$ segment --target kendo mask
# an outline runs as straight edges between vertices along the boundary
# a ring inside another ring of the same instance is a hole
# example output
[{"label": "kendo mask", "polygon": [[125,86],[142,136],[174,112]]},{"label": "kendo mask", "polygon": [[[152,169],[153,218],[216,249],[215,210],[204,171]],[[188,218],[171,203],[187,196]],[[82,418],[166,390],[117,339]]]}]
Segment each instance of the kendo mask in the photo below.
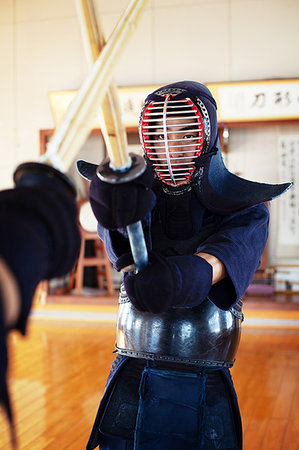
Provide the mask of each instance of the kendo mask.
[{"label": "kendo mask", "polygon": [[195,178],[199,168],[201,155],[208,153],[214,146],[217,140],[217,128],[216,103],[206,86],[191,82],[178,82],[155,91],[147,97],[140,116],[139,127],[140,137],[147,161],[152,167],[157,178],[165,184],[174,187],[188,184]]}]

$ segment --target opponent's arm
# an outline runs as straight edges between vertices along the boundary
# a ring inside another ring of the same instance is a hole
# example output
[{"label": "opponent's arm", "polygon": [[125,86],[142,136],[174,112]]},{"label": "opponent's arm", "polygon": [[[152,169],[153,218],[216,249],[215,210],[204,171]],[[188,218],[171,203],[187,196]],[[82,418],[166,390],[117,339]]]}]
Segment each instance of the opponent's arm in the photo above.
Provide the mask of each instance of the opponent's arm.
[{"label": "opponent's arm", "polygon": [[18,186],[17,188],[0,192],[0,355],[0,406],[3,406],[11,427],[12,442],[15,441],[12,410],[10,404],[6,378],[8,363],[8,356],[6,344],[6,335],[13,327],[25,334],[27,321],[31,308],[33,296],[38,283],[43,279],[48,279],[64,275],[70,271],[75,263],[80,247],[80,234],[77,223],[77,210],[74,198],[64,191],[60,186],[56,186],[53,177],[42,181],[38,175],[38,182],[36,186],[30,185]]}]

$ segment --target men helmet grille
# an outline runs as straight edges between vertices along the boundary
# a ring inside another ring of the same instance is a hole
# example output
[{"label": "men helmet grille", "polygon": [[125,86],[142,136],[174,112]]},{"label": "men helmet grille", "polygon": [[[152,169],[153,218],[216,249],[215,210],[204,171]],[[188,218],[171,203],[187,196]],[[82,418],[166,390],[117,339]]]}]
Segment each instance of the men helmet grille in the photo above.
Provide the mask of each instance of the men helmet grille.
[{"label": "men helmet grille", "polygon": [[177,100],[171,95],[165,95],[165,101],[153,101],[148,104],[144,111],[141,126],[141,136],[146,154],[151,161],[154,169],[158,177],[165,183],[174,186],[184,184],[190,181],[190,179],[195,169],[195,161],[202,151],[204,139],[204,129],[202,117],[198,109],[195,105],[189,98]]}]

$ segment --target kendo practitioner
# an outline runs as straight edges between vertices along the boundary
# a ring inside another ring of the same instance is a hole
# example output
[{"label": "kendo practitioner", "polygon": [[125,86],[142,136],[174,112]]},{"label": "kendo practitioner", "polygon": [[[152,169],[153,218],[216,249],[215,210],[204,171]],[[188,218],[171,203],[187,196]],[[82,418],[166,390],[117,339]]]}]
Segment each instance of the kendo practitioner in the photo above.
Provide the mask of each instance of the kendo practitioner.
[{"label": "kendo practitioner", "polygon": [[80,246],[80,233],[77,222],[77,209],[75,201],[75,188],[71,181],[66,176],[55,169],[46,165],[35,163],[21,164],[15,171],[14,178],[16,185],[14,189],[0,191],[0,407],[3,407],[10,424],[12,447],[17,448],[12,411],[6,379],[9,357],[6,343],[8,333],[12,330],[18,330],[21,334],[25,335],[33,297],[38,283],[42,280],[61,277],[71,271],[78,257]]},{"label": "kendo practitioner", "polygon": [[[269,215],[265,203],[288,189],[290,184],[273,185],[248,181],[229,172],[223,164],[217,128],[216,103],[207,87],[196,82],[184,81],[165,86],[153,92],[146,98],[139,121],[139,131],[147,167],[143,174],[131,182],[120,184],[111,184],[102,180],[96,173],[96,165],[82,161],[77,163],[80,174],[90,180],[90,202],[98,222],[98,233],[116,270],[125,272],[120,292],[116,339],[116,357],[111,370],[87,448],[151,450],[214,449],[238,450],[242,448],[242,428],[237,399],[229,369],[233,366],[240,337],[240,329],[243,318],[241,299],[258,267],[267,240]],[[138,273],[132,270],[132,258],[127,237],[126,226],[142,219],[148,252],[149,264]]]}]

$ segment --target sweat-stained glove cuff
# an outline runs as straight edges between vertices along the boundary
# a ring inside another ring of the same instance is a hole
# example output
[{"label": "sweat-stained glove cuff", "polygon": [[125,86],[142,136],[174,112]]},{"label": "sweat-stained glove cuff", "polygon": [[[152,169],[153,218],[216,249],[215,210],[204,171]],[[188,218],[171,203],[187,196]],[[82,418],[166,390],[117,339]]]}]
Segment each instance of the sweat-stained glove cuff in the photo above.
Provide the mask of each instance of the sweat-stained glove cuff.
[{"label": "sweat-stained glove cuff", "polygon": [[137,274],[127,273],[124,276],[124,283],[127,294],[133,304],[138,310],[156,313],[164,312],[170,307],[190,307],[198,305],[206,298],[211,287],[212,279],[212,267],[207,261],[200,257],[195,255],[189,255],[165,257],[158,253],[154,252],[149,252],[149,262],[148,266]]},{"label": "sweat-stained glove cuff", "polygon": [[128,225],[136,222],[145,218],[155,205],[156,197],[151,188],[153,181],[153,175],[151,170],[148,166],[145,171],[137,178],[127,183],[113,184],[105,182],[99,179],[97,175],[92,178],[89,191],[89,197],[91,206],[95,216],[99,223],[106,229],[115,229],[124,228]]}]

